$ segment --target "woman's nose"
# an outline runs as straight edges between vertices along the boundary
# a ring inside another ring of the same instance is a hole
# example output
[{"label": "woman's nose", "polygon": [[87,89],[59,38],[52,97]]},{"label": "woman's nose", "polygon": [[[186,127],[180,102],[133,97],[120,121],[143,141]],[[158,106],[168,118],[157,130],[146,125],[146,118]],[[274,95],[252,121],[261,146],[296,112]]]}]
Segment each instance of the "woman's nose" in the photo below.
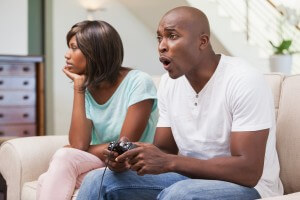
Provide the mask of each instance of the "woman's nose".
[{"label": "woman's nose", "polygon": [[69,50],[67,50],[64,56],[66,60],[67,59],[70,59],[70,55]]}]

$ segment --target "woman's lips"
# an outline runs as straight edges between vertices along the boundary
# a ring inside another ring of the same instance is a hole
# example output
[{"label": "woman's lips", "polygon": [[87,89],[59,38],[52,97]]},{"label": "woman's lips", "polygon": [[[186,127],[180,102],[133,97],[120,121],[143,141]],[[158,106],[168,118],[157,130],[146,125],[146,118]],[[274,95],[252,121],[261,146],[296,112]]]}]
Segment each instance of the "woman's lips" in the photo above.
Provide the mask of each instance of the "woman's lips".
[{"label": "woman's lips", "polygon": [[72,67],[74,66],[70,63],[66,63],[66,66],[68,67]]}]

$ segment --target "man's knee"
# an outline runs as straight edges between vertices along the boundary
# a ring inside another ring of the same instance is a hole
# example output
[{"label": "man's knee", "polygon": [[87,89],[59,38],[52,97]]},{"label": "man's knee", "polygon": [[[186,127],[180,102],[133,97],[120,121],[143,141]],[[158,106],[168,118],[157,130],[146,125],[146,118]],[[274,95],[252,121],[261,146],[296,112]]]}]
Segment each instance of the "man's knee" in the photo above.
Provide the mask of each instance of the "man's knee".
[{"label": "man's knee", "polygon": [[185,199],[189,192],[185,189],[187,186],[184,180],[175,183],[161,191],[157,198],[157,199],[162,200],[166,200],[181,199]]},{"label": "man's knee", "polygon": [[161,200],[184,199],[206,200],[215,199],[221,200],[234,199],[255,199],[259,198],[259,195],[255,189],[251,188],[244,187],[236,184],[223,181],[213,180],[187,179],[189,180],[180,181],[172,185],[165,189],[159,194],[158,199]]}]

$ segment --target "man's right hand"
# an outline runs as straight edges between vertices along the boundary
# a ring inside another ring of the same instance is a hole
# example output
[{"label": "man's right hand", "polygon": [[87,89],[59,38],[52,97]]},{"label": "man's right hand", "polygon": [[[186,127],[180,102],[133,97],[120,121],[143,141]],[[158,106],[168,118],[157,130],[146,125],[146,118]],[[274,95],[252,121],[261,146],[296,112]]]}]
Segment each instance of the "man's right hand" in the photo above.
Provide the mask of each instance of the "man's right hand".
[{"label": "man's right hand", "polygon": [[123,162],[127,161],[130,165],[130,169],[136,171],[138,175],[153,174],[159,174],[168,172],[172,171],[173,159],[171,159],[177,155],[168,154],[162,151],[158,148],[152,144],[138,142],[136,143],[135,143],[138,147],[130,150],[117,157],[116,160],[119,162]]}]

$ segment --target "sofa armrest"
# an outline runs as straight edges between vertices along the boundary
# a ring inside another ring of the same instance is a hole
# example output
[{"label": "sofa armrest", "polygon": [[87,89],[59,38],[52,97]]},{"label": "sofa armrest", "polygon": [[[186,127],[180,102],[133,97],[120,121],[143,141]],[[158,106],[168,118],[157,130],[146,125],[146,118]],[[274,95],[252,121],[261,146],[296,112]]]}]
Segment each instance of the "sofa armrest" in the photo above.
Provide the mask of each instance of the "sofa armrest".
[{"label": "sofa armrest", "polygon": [[295,192],[297,193],[293,193],[280,196],[265,198],[262,199],[266,200],[299,200],[300,198],[300,192]]},{"label": "sofa armrest", "polygon": [[55,151],[64,145],[68,144],[68,138],[65,134],[64,136],[44,136],[28,137],[20,138],[9,140],[3,143],[0,148],[0,172],[6,181],[7,187],[7,200],[20,200],[22,187],[24,183],[30,181],[37,180],[40,175],[47,170],[50,160]]}]

